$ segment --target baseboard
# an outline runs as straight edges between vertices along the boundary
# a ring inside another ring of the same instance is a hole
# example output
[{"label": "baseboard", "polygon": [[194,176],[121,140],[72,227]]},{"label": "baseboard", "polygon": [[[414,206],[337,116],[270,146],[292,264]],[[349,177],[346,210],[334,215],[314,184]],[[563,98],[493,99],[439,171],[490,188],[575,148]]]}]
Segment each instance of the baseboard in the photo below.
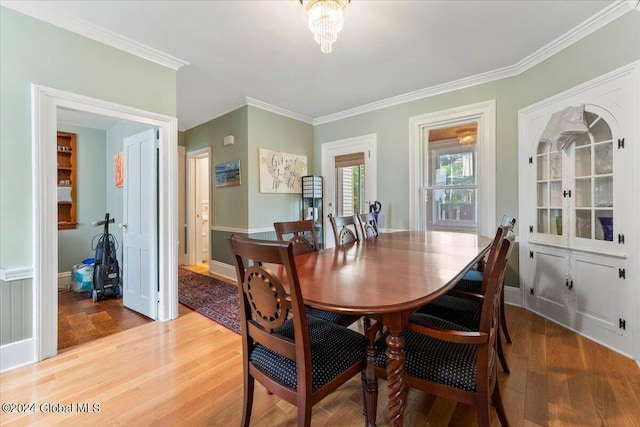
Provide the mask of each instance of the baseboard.
[{"label": "baseboard", "polygon": [[504,286],[504,298],[505,304],[507,304],[515,306],[522,307],[522,296],[521,289],[518,287],[508,286]]},{"label": "baseboard", "polygon": [[230,280],[233,282],[237,281],[235,267],[231,265],[210,259],[209,264],[209,269],[210,273],[223,277]]},{"label": "baseboard", "polygon": [[58,274],[58,290],[60,291],[67,290],[71,289],[71,272],[64,272]]},{"label": "baseboard", "polygon": [[32,364],[36,362],[35,353],[35,342],[33,338],[28,339],[0,346],[0,373],[15,369],[24,366]]}]

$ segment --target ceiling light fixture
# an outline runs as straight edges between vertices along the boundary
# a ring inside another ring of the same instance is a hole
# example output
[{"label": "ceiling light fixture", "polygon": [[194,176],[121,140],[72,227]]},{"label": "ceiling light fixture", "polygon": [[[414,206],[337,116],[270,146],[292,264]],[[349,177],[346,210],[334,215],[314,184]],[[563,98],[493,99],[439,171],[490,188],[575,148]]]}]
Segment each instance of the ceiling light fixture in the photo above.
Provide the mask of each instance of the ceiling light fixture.
[{"label": "ceiling light fixture", "polygon": [[474,143],[476,139],[476,134],[474,130],[470,129],[461,129],[461,130],[457,132],[458,142],[462,145],[470,145]]},{"label": "ceiling light fixture", "polygon": [[342,30],[344,21],[344,13],[346,6],[352,0],[299,0],[303,6],[306,4],[305,8],[307,12],[308,25],[310,30],[314,35],[314,39],[320,45],[322,53],[329,54],[332,50],[332,45],[337,39],[338,33]]}]

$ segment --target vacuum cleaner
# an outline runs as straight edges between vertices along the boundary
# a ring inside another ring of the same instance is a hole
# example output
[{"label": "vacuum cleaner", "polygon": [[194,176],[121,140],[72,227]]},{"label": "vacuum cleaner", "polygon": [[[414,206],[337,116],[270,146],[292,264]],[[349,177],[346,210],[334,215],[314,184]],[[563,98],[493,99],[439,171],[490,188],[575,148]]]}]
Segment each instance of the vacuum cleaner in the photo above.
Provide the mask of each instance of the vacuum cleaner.
[{"label": "vacuum cleaner", "polygon": [[[115,219],[110,217],[108,212],[103,220],[92,223],[96,227],[104,225],[103,233],[95,236],[92,241],[92,248],[95,249],[95,259],[93,279],[93,288],[91,292],[92,301],[96,302],[107,297],[113,297],[118,298],[122,296],[121,272],[117,258],[117,251],[118,243],[114,235],[109,233],[109,224],[115,222]],[[98,238],[97,242],[94,241]]]}]

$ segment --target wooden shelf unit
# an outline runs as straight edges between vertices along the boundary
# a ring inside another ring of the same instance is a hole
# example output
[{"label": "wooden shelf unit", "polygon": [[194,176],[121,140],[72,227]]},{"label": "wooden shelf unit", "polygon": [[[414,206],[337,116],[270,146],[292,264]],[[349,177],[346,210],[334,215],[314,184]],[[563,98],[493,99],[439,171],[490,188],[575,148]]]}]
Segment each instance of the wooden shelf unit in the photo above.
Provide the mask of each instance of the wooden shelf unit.
[{"label": "wooden shelf unit", "polygon": [[64,132],[57,132],[57,176],[58,198],[58,229],[75,229],[77,225],[76,216],[76,134]]}]

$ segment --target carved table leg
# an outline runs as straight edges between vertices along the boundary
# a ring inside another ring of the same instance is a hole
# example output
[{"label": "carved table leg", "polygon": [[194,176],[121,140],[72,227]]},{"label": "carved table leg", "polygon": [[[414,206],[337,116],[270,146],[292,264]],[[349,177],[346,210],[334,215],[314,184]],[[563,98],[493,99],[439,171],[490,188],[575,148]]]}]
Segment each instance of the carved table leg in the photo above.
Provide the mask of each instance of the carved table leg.
[{"label": "carved table leg", "polygon": [[404,347],[405,343],[401,332],[389,330],[390,334],[387,336],[386,341],[388,348],[386,352],[387,365],[386,367],[388,384],[389,412],[389,420],[391,426],[402,426],[403,422],[404,398],[405,397],[404,390],[405,386],[404,382],[405,356]]}]

